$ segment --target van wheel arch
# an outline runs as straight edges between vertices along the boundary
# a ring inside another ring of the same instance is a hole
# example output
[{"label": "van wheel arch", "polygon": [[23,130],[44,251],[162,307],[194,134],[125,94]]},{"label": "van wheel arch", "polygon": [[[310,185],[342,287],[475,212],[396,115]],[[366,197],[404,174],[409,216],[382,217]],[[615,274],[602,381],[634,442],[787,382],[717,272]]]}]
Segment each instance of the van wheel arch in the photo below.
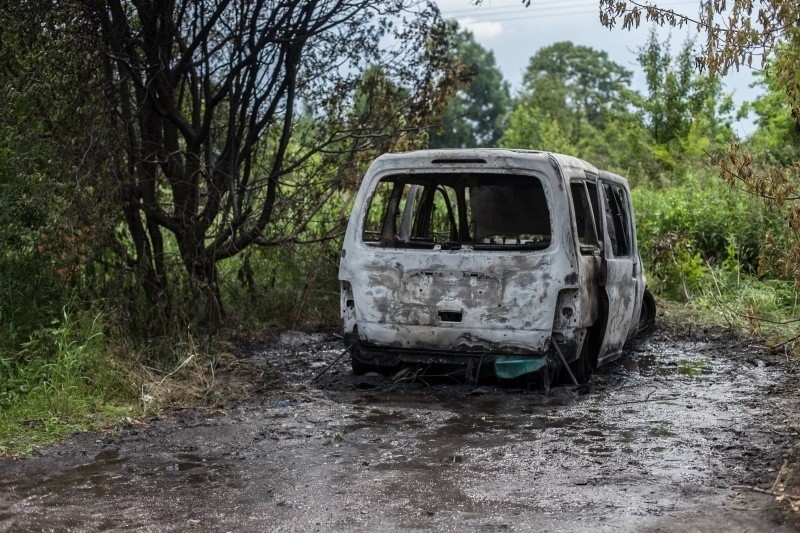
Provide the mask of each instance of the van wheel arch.
[{"label": "van wheel arch", "polygon": [[[568,364],[569,370],[575,378],[579,385],[588,383],[597,367],[600,343],[599,342],[600,330],[598,326],[599,321],[586,329],[586,333],[583,340],[578,358]],[[559,383],[569,385],[573,383],[566,369],[562,369],[559,378]]]},{"label": "van wheel arch", "polygon": [[638,332],[641,332],[649,328],[655,324],[656,310],[657,310],[655,300],[649,289],[645,288],[643,296],[641,311],[638,326]]}]

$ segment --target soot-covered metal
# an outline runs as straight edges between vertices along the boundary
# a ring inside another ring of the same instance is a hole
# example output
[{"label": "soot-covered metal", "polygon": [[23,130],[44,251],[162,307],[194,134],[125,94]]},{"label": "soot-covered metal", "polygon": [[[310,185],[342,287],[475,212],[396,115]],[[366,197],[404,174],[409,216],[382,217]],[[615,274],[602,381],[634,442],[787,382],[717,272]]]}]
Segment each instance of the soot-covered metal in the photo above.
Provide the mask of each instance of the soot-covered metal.
[{"label": "soot-covered metal", "polygon": [[563,368],[574,381],[586,381],[596,366],[619,355],[625,341],[637,332],[646,286],[638,252],[627,181],[573,157],[543,152],[475,149],[422,151],[380,156],[368,170],[356,199],[344,241],[339,273],[345,342],[351,349],[354,371],[388,370],[402,363],[438,362],[471,365],[478,358],[483,369],[495,369],[495,374],[506,379],[537,371],[552,374]]}]

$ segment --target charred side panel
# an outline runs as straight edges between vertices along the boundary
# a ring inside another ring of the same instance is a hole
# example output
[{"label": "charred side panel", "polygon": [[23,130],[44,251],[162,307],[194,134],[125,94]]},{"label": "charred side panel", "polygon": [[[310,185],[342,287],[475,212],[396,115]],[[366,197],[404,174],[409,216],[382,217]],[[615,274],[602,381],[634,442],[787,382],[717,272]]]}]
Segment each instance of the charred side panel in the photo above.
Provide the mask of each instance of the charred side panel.
[{"label": "charred side panel", "polygon": [[603,278],[608,310],[600,353],[600,362],[612,359],[619,355],[634,323],[639,320],[634,315],[636,309],[641,307],[642,291],[637,288],[643,282],[638,263],[638,253],[633,235],[629,192],[625,184],[615,177],[603,175],[598,183],[599,196],[603,207],[605,244],[604,248],[605,266]]}]

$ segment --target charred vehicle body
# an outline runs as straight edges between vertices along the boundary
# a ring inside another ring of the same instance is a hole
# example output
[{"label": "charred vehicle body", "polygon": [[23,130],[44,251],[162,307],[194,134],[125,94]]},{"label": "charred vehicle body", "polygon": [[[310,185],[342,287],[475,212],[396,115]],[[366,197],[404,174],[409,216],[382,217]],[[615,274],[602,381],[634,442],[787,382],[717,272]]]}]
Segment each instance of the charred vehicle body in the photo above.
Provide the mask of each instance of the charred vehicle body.
[{"label": "charred vehicle body", "polygon": [[509,150],[470,149],[466,150],[431,150],[381,156],[371,165],[358,192],[344,240],[339,272],[345,343],[350,348],[354,371],[388,370],[402,363],[433,363],[464,364],[473,375],[491,368],[499,378],[514,378],[535,373],[550,376],[563,370],[574,382],[585,382],[596,367],[619,356],[625,342],[653,320],[656,309],[646,284],[637,246],[628,184],[624,178],[598,169],[580,159],[555,153]]}]

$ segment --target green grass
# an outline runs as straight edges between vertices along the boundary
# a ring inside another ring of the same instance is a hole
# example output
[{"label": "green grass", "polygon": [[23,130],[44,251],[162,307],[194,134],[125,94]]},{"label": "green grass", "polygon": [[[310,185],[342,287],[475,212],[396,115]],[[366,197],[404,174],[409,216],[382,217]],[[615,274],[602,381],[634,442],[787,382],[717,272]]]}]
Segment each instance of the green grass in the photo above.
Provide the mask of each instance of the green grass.
[{"label": "green grass", "polygon": [[0,453],[13,455],[29,453],[37,446],[58,441],[66,435],[86,430],[112,426],[129,416],[135,416],[139,410],[136,391],[130,376],[120,369],[111,351],[111,345],[102,331],[102,315],[72,314],[64,312],[62,319],[35,331],[26,342],[16,349],[5,346],[0,354]]}]

